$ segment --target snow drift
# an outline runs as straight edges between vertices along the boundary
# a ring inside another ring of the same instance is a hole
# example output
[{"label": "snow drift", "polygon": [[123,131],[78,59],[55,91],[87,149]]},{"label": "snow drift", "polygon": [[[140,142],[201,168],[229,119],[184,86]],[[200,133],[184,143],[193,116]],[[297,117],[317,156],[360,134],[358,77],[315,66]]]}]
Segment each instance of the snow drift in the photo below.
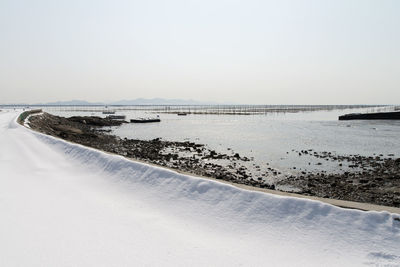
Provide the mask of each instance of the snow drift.
[{"label": "snow drift", "polygon": [[9,112],[0,114],[0,143],[2,147],[0,157],[0,266],[44,266],[48,265],[67,266],[134,266],[138,265],[163,266],[316,266],[379,265],[400,266],[400,223],[397,219],[400,215],[383,212],[367,212],[343,209],[316,201],[278,196],[245,190],[218,182],[180,174],[173,171],[133,161],[34,132],[19,125],[14,121],[18,113]]}]

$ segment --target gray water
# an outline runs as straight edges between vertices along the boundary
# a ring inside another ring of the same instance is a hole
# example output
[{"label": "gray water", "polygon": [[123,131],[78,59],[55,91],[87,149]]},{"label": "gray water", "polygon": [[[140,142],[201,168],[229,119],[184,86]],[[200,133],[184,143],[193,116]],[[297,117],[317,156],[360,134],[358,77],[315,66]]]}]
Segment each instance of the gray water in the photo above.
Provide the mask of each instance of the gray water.
[{"label": "gray water", "polygon": [[[156,138],[172,141],[189,141],[204,144],[218,152],[229,154],[236,153],[254,159],[250,164],[259,165],[263,168],[269,166],[281,171],[283,175],[295,174],[302,170],[313,171],[325,170],[332,172],[340,172],[345,170],[345,166],[339,168],[337,164],[324,161],[308,155],[299,156],[298,151],[312,149],[318,152],[326,151],[339,155],[350,155],[358,154],[366,156],[379,155],[387,156],[393,154],[395,158],[400,156],[400,121],[338,121],[338,116],[348,113],[372,111],[378,111],[377,107],[357,109],[324,110],[290,113],[281,112],[250,115],[192,115],[182,116],[160,113],[161,122],[140,124],[131,123],[116,127],[112,127],[112,133],[123,138],[150,140]],[[156,117],[156,112],[149,110],[120,110],[115,114],[123,114],[127,116],[127,120],[140,117]],[[52,114],[64,116],[81,115],[89,115],[106,116],[98,112],[88,112],[65,110],[61,111],[53,108],[48,110]],[[323,161],[322,165],[316,164]]]}]

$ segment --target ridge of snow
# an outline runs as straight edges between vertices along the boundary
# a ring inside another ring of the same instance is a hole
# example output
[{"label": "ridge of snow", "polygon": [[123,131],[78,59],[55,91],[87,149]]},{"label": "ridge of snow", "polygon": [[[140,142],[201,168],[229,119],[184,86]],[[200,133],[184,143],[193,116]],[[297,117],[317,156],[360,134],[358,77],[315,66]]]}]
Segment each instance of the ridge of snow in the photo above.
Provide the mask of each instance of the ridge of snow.
[{"label": "ridge of snow", "polygon": [[400,266],[399,246],[400,242],[400,221],[394,220],[400,216],[386,212],[368,212],[344,209],[316,201],[250,191],[214,181],[182,174],[166,169],[130,160],[32,131],[15,123],[16,113],[0,114],[0,144],[3,148],[0,155],[0,210],[2,215],[0,223],[0,266],[86,265],[109,266],[146,265],[155,266],[240,266],[350,266],[383,264],[393,266]]}]

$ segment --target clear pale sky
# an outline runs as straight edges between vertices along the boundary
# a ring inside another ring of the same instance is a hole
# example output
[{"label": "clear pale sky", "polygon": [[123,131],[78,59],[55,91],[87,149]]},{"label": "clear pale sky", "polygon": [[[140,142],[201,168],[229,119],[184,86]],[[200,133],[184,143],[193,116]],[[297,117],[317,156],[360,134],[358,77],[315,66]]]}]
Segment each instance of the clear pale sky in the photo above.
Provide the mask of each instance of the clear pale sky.
[{"label": "clear pale sky", "polygon": [[0,103],[26,102],[31,103],[77,99],[92,101],[111,101],[123,99],[148,98],[158,97],[255,104],[400,104],[400,1],[371,0],[295,0],[291,1],[243,0],[175,0],[165,1],[148,0],[138,1],[132,0],[94,1],[76,0],[61,1],[47,0],[24,1],[16,0],[0,0]]}]

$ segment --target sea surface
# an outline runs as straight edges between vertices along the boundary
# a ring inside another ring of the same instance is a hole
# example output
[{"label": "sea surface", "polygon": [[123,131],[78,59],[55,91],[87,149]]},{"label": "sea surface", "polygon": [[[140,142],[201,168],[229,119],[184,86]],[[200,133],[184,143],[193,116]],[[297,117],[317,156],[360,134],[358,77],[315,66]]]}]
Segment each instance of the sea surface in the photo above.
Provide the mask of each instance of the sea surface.
[{"label": "sea surface", "polygon": [[[248,115],[240,115],[248,112],[235,112],[236,114],[225,114],[229,112],[203,112],[207,114],[190,114],[181,117],[176,114],[163,113],[170,110],[166,107],[143,108],[125,107],[107,107],[108,110],[115,110],[117,115],[126,115],[128,120],[141,117],[153,117],[160,116],[162,122],[141,124],[133,123],[125,124],[118,127],[111,127],[112,133],[122,138],[149,140],[156,138],[172,141],[189,141],[203,144],[217,152],[229,154],[237,153],[252,159],[248,167],[260,166],[261,171],[269,167],[279,170],[284,175],[297,174],[302,171],[318,171],[323,170],[336,173],[346,171],[346,163],[339,167],[337,163],[314,157],[310,154],[298,153],[304,150],[311,150],[318,153],[329,152],[335,155],[354,155],[392,157],[400,157],[400,121],[339,121],[337,116],[349,113],[385,111],[393,109],[392,107],[337,108],[333,107],[325,108],[302,108],[294,110],[285,106],[279,106],[270,112],[260,112],[255,109]],[[60,116],[86,115],[107,116],[100,112],[106,108],[80,107],[44,107],[45,111]],[[184,111],[200,111],[193,107],[185,107]]]}]

